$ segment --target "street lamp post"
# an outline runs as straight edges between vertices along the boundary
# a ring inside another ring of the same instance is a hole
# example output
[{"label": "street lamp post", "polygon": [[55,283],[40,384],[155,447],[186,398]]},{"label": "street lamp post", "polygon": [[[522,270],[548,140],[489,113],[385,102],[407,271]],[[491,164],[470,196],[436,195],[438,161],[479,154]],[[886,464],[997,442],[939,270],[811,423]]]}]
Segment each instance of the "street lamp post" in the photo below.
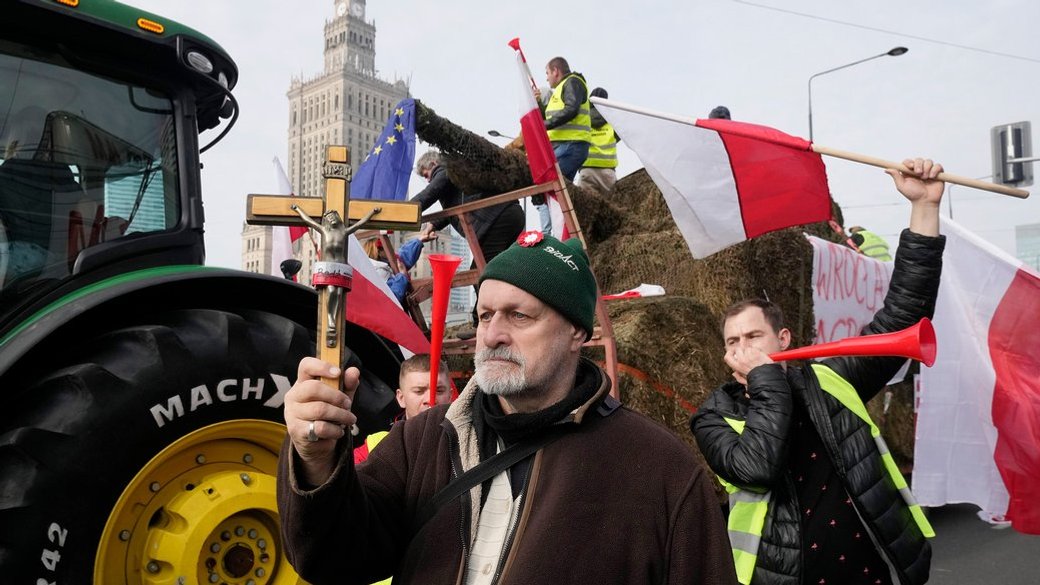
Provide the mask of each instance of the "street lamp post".
[{"label": "street lamp post", "polygon": [[812,106],[812,82],[814,78],[875,59],[886,56],[899,56],[908,52],[908,48],[899,46],[892,49],[886,52],[817,73],[811,76],[808,81],[808,107],[809,139],[811,143],[813,139]]},{"label": "street lamp post", "polygon": [[492,129],[487,132],[490,136],[503,138],[511,140],[515,138],[513,137],[502,134],[496,130]]}]

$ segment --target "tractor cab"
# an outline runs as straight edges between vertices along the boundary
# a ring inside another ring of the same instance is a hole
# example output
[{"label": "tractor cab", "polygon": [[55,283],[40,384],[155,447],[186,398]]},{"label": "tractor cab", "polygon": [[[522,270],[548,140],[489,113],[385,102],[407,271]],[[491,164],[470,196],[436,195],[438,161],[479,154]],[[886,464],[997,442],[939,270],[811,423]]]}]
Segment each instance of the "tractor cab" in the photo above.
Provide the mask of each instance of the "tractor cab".
[{"label": "tractor cab", "polygon": [[110,1],[85,1],[77,3],[19,2],[5,8],[5,19],[0,25],[0,331],[19,314],[88,283],[130,270],[175,264],[203,264],[202,199],[199,192],[198,133],[220,124],[220,119],[236,112],[229,89],[238,75],[234,65],[220,47],[200,34],[150,14]]}]

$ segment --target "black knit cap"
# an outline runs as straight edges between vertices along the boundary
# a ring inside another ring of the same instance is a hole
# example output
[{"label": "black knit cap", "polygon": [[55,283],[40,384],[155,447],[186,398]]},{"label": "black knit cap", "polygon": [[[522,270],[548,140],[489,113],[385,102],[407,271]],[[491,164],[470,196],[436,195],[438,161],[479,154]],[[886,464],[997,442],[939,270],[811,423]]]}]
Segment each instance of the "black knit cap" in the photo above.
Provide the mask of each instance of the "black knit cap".
[{"label": "black knit cap", "polygon": [[588,258],[579,240],[573,237],[565,242],[537,231],[522,232],[517,241],[487,264],[478,282],[478,288],[486,280],[490,279],[502,281],[522,289],[556,310],[568,320],[586,332],[586,340],[591,338],[597,291],[597,285],[589,266]]}]

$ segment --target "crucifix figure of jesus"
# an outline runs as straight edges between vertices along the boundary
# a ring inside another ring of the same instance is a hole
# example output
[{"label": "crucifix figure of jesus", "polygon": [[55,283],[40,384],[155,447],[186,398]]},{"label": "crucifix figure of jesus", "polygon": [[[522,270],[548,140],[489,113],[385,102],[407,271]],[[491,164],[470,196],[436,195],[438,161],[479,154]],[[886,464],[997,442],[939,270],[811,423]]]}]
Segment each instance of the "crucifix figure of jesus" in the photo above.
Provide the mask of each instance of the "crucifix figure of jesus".
[{"label": "crucifix figure of jesus", "polygon": [[[322,168],[325,185],[325,198],[249,194],[247,206],[247,223],[253,225],[303,225],[313,229],[321,235],[321,258],[313,265],[312,283],[318,291],[318,329],[317,358],[329,363],[343,365],[343,326],[353,270],[348,261],[347,247],[351,234],[362,226],[372,229],[392,229],[406,231],[418,231],[420,224],[420,207],[415,202],[361,199],[352,201],[349,197],[349,182],[351,178],[348,149],[344,146],[328,146],[326,159]],[[342,379],[322,379],[329,386],[342,389]]]},{"label": "crucifix figure of jesus", "polygon": [[328,306],[326,307],[327,325],[325,343],[327,347],[336,347],[338,335],[337,325],[345,302],[343,294],[348,291],[352,270],[347,261],[348,236],[359,229],[380,212],[381,208],[374,208],[348,228],[335,209],[326,211],[320,223],[313,219],[297,205],[293,204],[289,207],[300,216],[305,223],[321,234],[321,261],[315,264],[314,275],[323,274],[329,290]]}]

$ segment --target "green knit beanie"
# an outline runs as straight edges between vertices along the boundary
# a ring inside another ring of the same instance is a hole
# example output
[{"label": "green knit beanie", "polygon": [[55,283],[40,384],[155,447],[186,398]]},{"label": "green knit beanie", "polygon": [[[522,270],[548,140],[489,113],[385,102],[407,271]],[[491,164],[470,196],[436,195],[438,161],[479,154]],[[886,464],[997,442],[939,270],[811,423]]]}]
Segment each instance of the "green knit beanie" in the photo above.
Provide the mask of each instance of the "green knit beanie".
[{"label": "green knit beanie", "polygon": [[478,290],[481,283],[489,279],[502,281],[522,289],[556,310],[568,320],[586,331],[586,340],[591,338],[597,291],[597,285],[589,266],[588,258],[579,240],[573,237],[565,242],[537,231],[524,231],[517,241],[487,264],[478,282]]}]

